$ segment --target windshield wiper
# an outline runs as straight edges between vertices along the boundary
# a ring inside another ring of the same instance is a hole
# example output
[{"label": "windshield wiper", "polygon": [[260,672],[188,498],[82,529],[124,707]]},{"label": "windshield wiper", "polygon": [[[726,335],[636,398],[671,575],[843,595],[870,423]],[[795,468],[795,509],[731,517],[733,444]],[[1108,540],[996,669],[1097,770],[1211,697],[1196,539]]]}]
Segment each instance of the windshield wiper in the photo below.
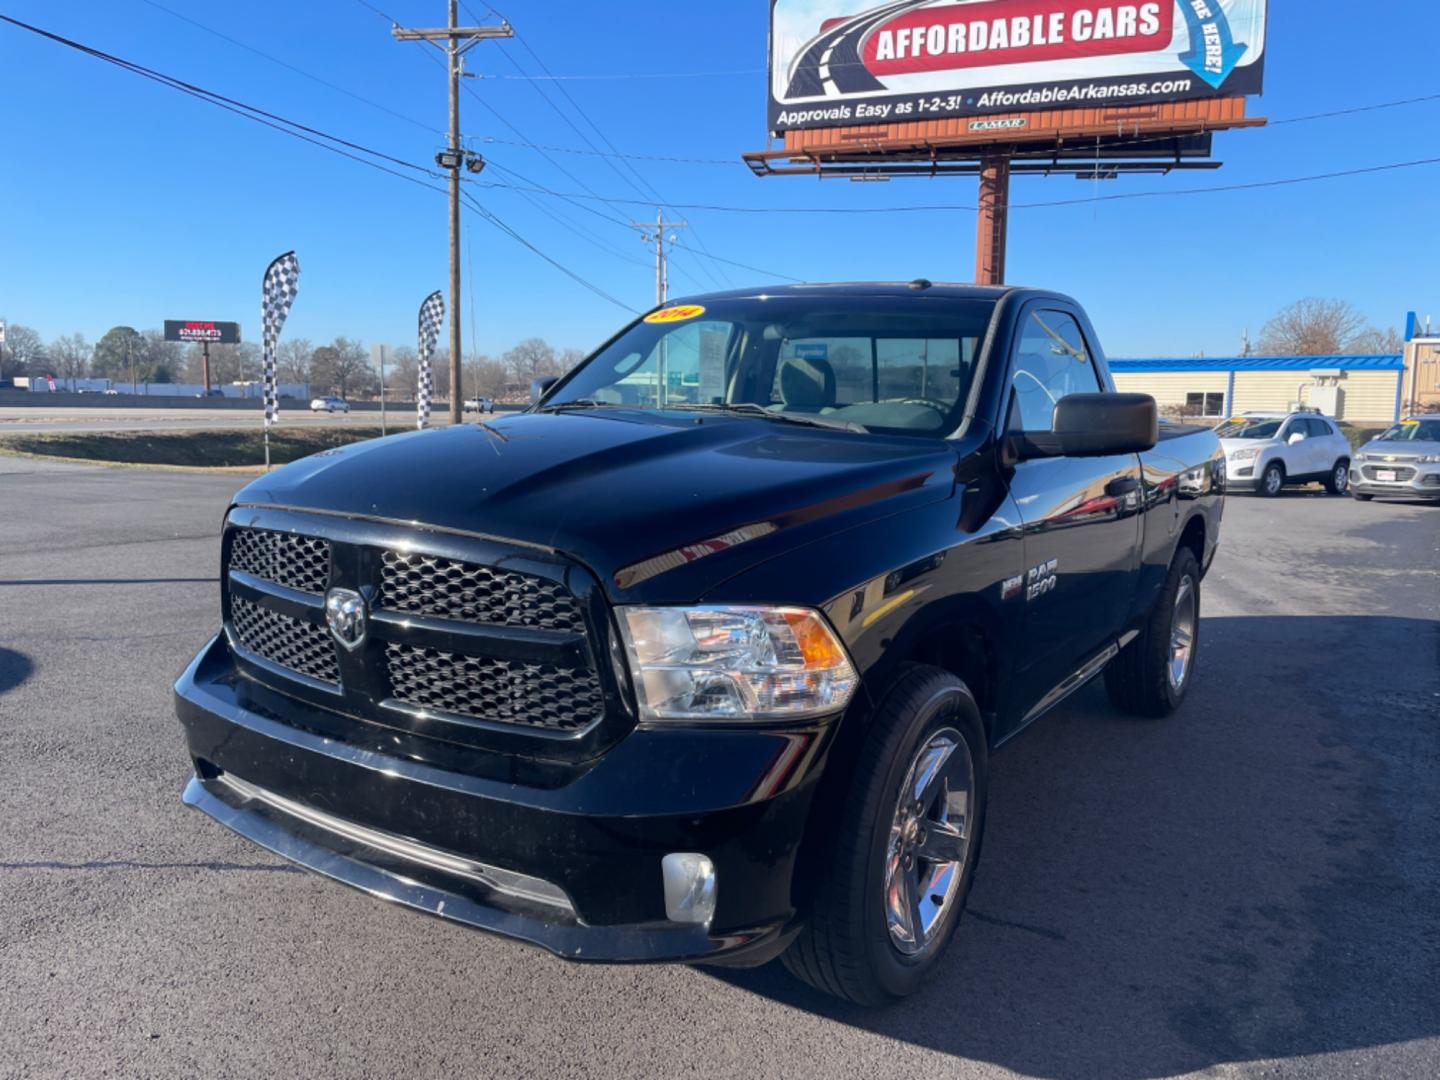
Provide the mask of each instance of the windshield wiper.
[{"label": "windshield wiper", "polygon": [[532,411],[540,413],[553,412],[574,408],[605,407],[615,404],[588,398],[580,398],[572,400],[539,406]]},{"label": "windshield wiper", "polygon": [[869,430],[856,422],[820,415],[772,411],[756,403],[739,402],[726,404],[720,403],[671,403],[665,407],[678,410],[708,411],[739,414],[794,424],[863,433]]}]

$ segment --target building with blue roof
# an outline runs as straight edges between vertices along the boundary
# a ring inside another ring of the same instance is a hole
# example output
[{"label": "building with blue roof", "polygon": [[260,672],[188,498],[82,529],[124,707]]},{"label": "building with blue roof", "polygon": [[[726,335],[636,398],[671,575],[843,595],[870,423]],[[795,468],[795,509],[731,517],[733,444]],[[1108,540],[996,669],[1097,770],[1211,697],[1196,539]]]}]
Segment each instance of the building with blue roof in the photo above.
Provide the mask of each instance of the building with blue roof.
[{"label": "building with blue roof", "polygon": [[1207,357],[1203,358],[1119,358],[1108,361],[1118,390],[1152,394],[1164,414],[1217,419],[1247,412],[1287,411],[1299,407],[1317,408],[1325,414],[1358,425],[1389,424],[1400,418],[1404,396],[1406,365],[1400,354],[1365,355]]}]

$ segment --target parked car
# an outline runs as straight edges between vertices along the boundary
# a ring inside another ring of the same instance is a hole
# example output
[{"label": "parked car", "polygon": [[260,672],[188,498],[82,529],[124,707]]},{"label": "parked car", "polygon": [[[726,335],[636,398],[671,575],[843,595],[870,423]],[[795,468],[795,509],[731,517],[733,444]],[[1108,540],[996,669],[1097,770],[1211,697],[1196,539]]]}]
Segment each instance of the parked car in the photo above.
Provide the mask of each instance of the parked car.
[{"label": "parked car", "polygon": [[1356,470],[1352,477],[1352,493],[1357,500],[1368,501],[1375,496],[1408,496],[1440,501],[1440,414],[1425,414],[1403,420],[1363,446],[1355,455]]},{"label": "parked car", "polygon": [[494,413],[495,407],[493,399],[486,397],[477,397],[464,400],[462,408],[464,412]]},{"label": "parked car", "polygon": [[1101,672],[1119,710],[1158,719],[1180,706],[1195,678],[1203,580],[1219,541],[1225,461],[1211,429],[1158,424],[1152,397],[1115,392],[1093,328],[1078,304],[1053,292],[922,283],[744,290],[697,297],[642,316],[564,378],[544,382],[540,401],[524,413],[338,449],[284,466],[239,492],[223,524],[221,630],[177,681],[176,704],[194,766],[184,801],[283,857],[384,898],[582,960],[759,964],[783,953],[790,971],[831,994],[873,1005],[911,994],[943,959],[965,904],[984,832],[991,753]]},{"label": "parked car", "polygon": [[1333,420],[1313,410],[1284,413],[1247,413],[1230,419],[1215,430],[1226,456],[1226,486],[1229,491],[1252,491],[1266,497],[1277,497],[1285,486],[1320,481],[1329,493],[1343,496],[1349,488],[1351,445]]},{"label": "parked car", "polygon": [[310,403],[310,411],[315,412],[325,411],[332,414],[337,411],[349,414],[350,408],[349,403],[340,397],[333,396],[315,397]]},{"label": "parked car", "polygon": [[197,392],[194,396],[197,398],[225,398],[223,390],[216,388],[210,388],[202,392]]},{"label": "parked car", "polygon": [[113,388],[103,390],[103,396],[119,396],[119,391]]}]

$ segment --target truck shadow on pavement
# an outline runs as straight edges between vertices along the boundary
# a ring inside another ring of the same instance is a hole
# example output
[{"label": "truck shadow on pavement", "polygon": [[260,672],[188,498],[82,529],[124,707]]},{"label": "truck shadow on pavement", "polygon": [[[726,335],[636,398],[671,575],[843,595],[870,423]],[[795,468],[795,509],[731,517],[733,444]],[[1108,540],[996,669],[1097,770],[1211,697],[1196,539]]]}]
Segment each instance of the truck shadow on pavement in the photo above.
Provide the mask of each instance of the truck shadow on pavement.
[{"label": "truck shadow on pavement", "polygon": [[0,647],[0,694],[3,694],[25,683],[34,672],[33,662],[24,654],[8,648]]},{"label": "truck shadow on pavement", "polygon": [[[1097,681],[995,756],[986,843],[966,916],[939,976],[915,998],[879,1012],[843,1006],[790,978],[777,963],[754,971],[708,970],[718,980],[790,1006],[893,1038],[1037,1076],[1147,1078],[1248,1061],[1349,1051],[1440,1036],[1440,909],[1433,903],[1440,883],[1440,676],[1435,669],[1440,622],[1404,618],[1263,616],[1204,619],[1197,681],[1182,712],[1165,721],[1136,721],[1112,712]],[[1422,1050],[1409,1062],[1422,1074]]]}]

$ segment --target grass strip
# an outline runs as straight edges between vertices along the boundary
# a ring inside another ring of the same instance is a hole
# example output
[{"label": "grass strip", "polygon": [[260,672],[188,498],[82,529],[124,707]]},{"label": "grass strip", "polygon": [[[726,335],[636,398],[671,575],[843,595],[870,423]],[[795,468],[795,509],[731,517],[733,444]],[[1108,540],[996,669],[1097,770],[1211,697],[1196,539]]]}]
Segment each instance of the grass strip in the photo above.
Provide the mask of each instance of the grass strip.
[{"label": "grass strip", "polygon": [[[263,432],[247,430],[204,430],[167,432],[43,433],[0,436],[0,450],[64,459],[126,464],[216,468],[263,467],[265,457]],[[380,428],[272,428],[270,443],[272,464],[279,465],[325,450],[381,436]]]}]

